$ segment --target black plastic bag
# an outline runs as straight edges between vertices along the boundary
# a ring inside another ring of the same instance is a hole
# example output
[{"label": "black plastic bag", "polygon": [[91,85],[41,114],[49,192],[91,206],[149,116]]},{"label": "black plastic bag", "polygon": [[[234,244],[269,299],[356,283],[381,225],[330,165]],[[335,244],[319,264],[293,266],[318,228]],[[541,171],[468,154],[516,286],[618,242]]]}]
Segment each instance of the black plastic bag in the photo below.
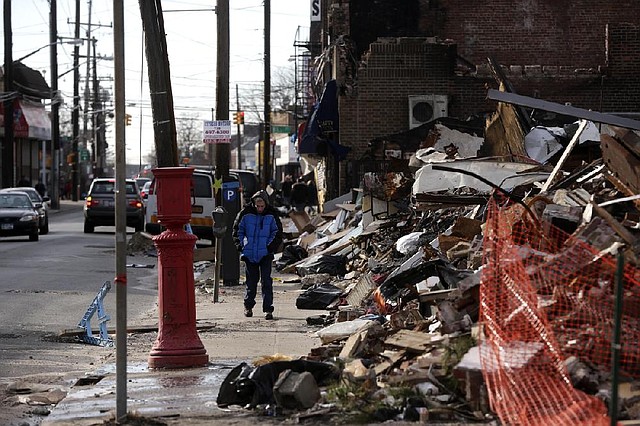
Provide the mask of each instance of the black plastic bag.
[{"label": "black plastic bag", "polygon": [[342,276],[346,274],[346,266],[347,260],[346,256],[340,255],[321,255],[295,268],[298,275],[303,277],[307,275],[314,274],[326,273],[332,276]]},{"label": "black plastic bag", "polygon": [[330,363],[315,361],[296,360],[292,361],[277,361],[254,368],[243,362],[234,368],[227,376],[220,387],[216,402],[218,406],[222,408],[232,405],[255,407],[260,404],[274,403],[273,387],[281,373],[286,370],[291,370],[298,373],[307,372],[311,373],[319,386],[324,385],[338,378],[340,373],[337,367]]},{"label": "black plastic bag", "polygon": [[232,405],[237,405],[244,406],[251,403],[255,392],[256,386],[254,382],[249,377],[255,368],[243,362],[231,370],[231,371],[223,381],[220,387],[216,402],[219,407],[223,408]]},{"label": "black plastic bag", "polygon": [[299,309],[317,309],[322,310],[326,308],[335,300],[342,295],[343,290],[329,283],[319,283],[310,287],[298,296],[296,300],[296,307]]},{"label": "black plastic bag", "polygon": [[308,257],[308,253],[302,246],[298,245],[290,245],[285,247],[280,258],[276,261],[275,266],[276,270],[280,271],[288,265],[295,263],[303,259]]}]

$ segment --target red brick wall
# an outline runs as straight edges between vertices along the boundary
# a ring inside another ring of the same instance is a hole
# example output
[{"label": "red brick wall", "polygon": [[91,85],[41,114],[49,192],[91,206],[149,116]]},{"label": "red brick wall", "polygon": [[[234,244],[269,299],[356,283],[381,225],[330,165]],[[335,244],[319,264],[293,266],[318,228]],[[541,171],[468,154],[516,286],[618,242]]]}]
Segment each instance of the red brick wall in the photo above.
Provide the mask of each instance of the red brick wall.
[{"label": "red brick wall", "polygon": [[339,100],[340,118],[340,135],[341,143],[353,147],[349,158],[358,159],[368,150],[368,142],[373,138],[407,130],[409,126],[409,112],[408,97],[412,95],[439,94],[449,95],[449,116],[466,117],[474,113],[492,110],[491,104],[485,100],[486,90],[484,86],[494,80],[487,77],[474,78],[459,77],[454,74],[456,55],[455,45],[441,44],[423,39],[395,39],[371,44],[366,64],[358,70],[358,83],[355,95],[341,96]]},{"label": "red brick wall", "polygon": [[426,31],[435,31],[439,37],[452,39],[457,43],[459,55],[474,63],[485,63],[487,56],[494,56],[500,63],[509,64],[571,65],[580,68],[587,68],[605,65],[605,32],[607,24],[625,22],[640,23],[640,8],[637,1],[629,0],[610,1],[594,0],[528,0],[524,1],[500,0],[470,2],[465,0],[424,1],[420,26]]},{"label": "red brick wall", "polygon": [[[487,87],[496,88],[496,81],[489,71],[487,57],[494,57],[502,66],[509,81],[519,94],[600,111],[640,111],[640,81],[637,77],[640,64],[640,7],[633,1],[606,2],[589,0],[568,1],[546,0],[469,2],[460,0],[421,0],[420,26],[426,37],[434,37],[447,43],[435,43],[435,39],[420,38],[416,39],[388,38],[373,42],[361,60],[354,87],[340,97],[340,143],[352,147],[349,159],[359,160],[368,148],[368,142],[374,138],[408,129],[408,95],[440,94],[449,95],[449,116],[464,119],[471,115],[494,111],[496,106],[485,98]],[[455,67],[456,54],[478,67],[477,72],[464,72]],[[358,26],[347,25],[353,32]]]}]

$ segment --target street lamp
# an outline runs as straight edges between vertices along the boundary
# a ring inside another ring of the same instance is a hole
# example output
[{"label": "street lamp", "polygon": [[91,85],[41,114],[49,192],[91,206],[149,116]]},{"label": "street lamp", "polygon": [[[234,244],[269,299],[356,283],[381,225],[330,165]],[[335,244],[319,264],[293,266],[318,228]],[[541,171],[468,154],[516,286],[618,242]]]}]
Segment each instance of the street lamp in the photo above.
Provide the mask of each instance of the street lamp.
[{"label": "street lamp", "polygon": [[[82,45],[85,39],[79,39],[63,37],[58,37],[59,40],[55,42],[47,44],[31,52],[16,60],[15,62],[20,62],[29,57],[37,53],[46,48],[48,48],[58,43],[74,45]],[[66,39],[71,41],[62,41]]]}]

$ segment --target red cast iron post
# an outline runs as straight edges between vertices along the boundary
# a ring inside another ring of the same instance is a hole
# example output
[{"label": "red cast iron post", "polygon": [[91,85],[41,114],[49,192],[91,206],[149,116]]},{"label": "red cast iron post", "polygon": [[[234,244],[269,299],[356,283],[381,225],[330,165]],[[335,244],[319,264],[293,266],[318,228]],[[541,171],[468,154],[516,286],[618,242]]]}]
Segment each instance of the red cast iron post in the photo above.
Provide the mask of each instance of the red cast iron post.
[{"label": "red cast iron post", "polygon": [[208,364],[208,356],[197,332],[196,324],[195,293],[193,270],[193,248],[197,237],[184,231],[184,225],[191,219],[191,187],[193,168],[168,167],[154,169],[153,173],[156,180],[156,187],[158,221],[166,227],[165,231],[153,238],[158,254],[159,327],[157,339],[153,346],[148,359],[149,368],[180,368],[202,366]]}]

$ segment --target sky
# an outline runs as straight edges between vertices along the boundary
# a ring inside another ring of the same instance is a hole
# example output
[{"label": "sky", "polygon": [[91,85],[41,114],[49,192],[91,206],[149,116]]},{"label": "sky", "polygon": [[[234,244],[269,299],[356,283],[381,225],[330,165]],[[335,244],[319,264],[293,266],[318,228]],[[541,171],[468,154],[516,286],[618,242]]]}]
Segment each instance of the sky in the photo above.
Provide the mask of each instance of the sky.
[{"label": "sky", "polygon": [[[162,0],[176,119],[188,116],[210,121],[215,105],[216,59],[216,15],[214,11],[216,0]],[[135,164],[153,150],[153,133],[146,63],[144,58],[142,26],[138,0],[124,0],[125,40],[125,82],[126,112],[132,116],[131,125],[126,127],[127,162]],[[262,87],[264,79],[263,59],[264,51],[264,10],[262,0],[230,0],[230,112],[236,109],[235,91],[236,83],[241,93]],[[22,61],[25,65],[42,72],[46,81],[50,84],[50,61],[48,48],[31,53],[49,44],[49,0],[13,0],[12,6],[13,60],[32,54]],[[277,71],[293,73],[294,64],[290,59],[295,52],[293,44],[297,40],[309,40],[310,0],[271,0],[271,79]],[[113,5],[112,0],[93,0],[91,9],[92,37],[97,39],[98,73],[102,87],[113,93]],[[66,43],[74,36],[75,0],[57,0],[58,36],[62,38],[58,48],[58,60],[59,88],[65,101],[64,110],[71,111],[73,90],[73,45]],[[81,0],[81,38],[87,38],[89,15],[89,0]],[[80,57],[80,94],[84,93],[85,78],[87,73],[85,58]],[[111,150],[114,146],[112,123],[108,123],[107,140]],[[87,42],[80,46],[80,56],[87,56]],[[1,34],[4,34],[4,22],[0,20]],[[0,46],[4,56],[4,41]]]}]

